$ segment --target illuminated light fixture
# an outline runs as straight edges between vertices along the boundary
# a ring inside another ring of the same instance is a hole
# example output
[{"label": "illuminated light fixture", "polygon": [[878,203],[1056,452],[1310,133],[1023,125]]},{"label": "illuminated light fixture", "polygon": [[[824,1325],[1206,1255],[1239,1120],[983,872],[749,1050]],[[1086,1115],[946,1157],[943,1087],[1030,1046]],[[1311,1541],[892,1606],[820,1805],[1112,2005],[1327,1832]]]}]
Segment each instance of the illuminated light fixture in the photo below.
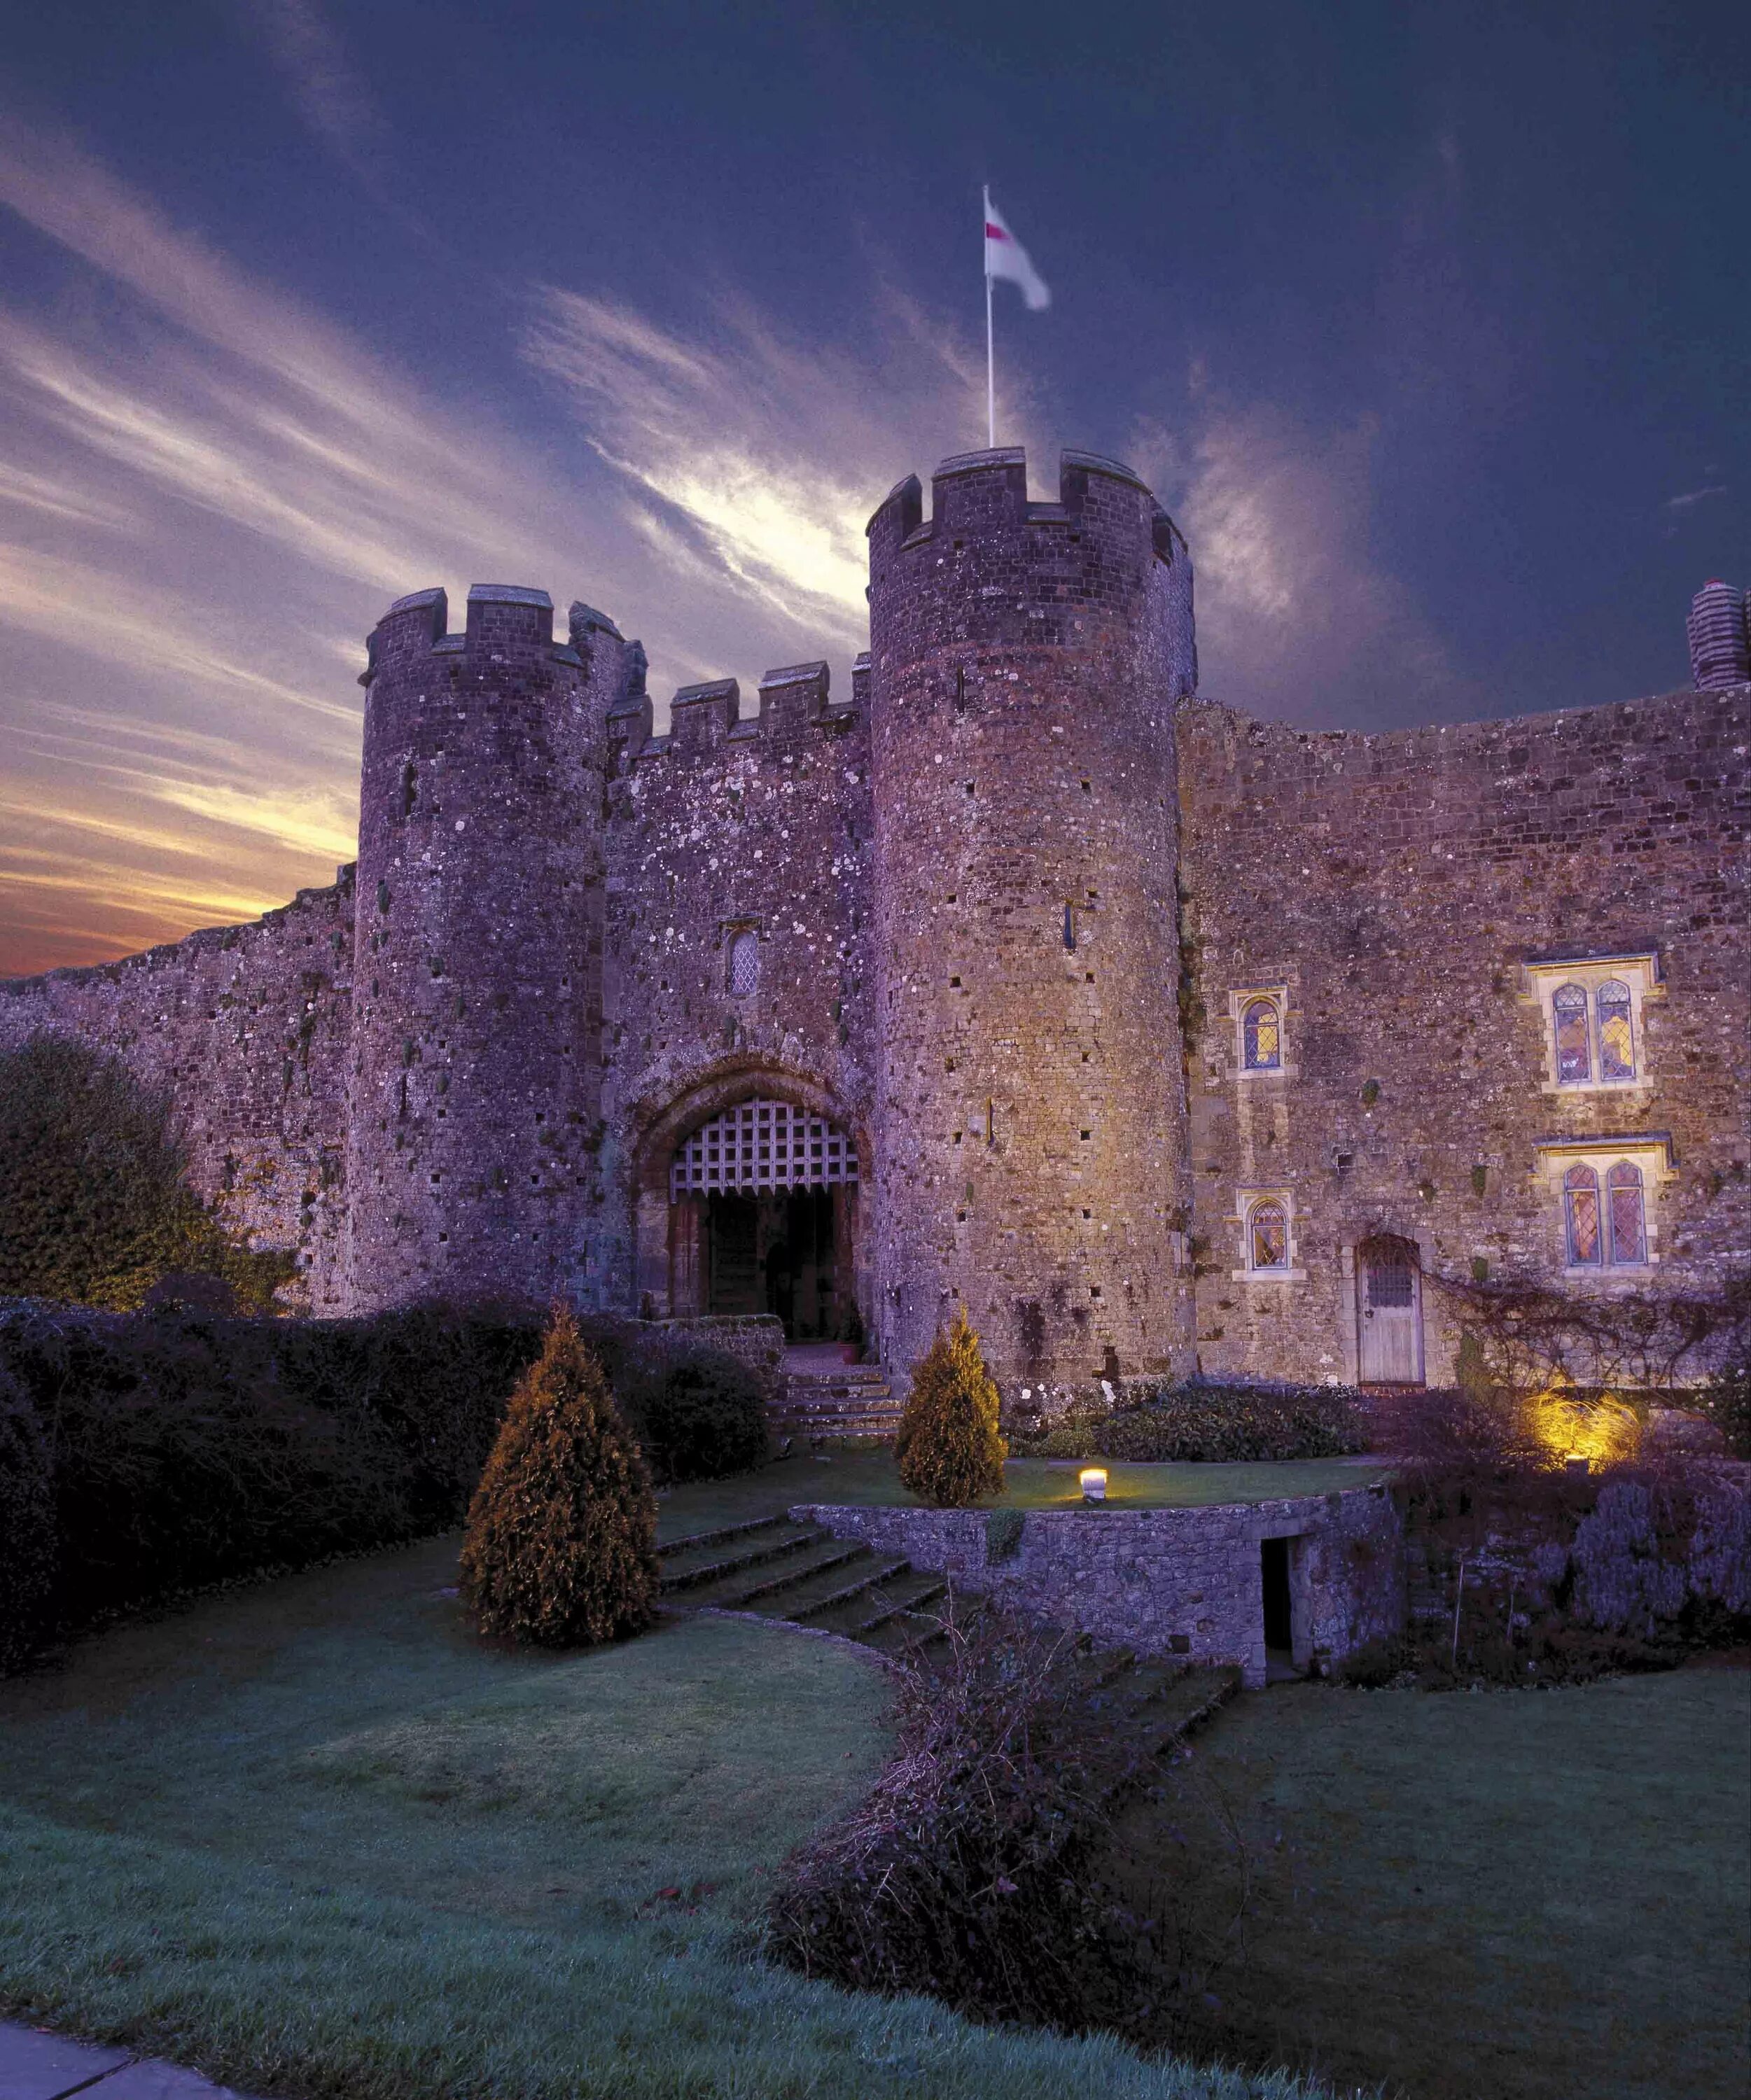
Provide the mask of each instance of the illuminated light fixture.
[{"label": "illuminated light fixture", "polygon": [[1090,1467],[1082,1471],[1078,1477],[1083,1498],[1087,1504],[1104,1503],[1106,1498],[1108,1473],[1104,1467]]}]

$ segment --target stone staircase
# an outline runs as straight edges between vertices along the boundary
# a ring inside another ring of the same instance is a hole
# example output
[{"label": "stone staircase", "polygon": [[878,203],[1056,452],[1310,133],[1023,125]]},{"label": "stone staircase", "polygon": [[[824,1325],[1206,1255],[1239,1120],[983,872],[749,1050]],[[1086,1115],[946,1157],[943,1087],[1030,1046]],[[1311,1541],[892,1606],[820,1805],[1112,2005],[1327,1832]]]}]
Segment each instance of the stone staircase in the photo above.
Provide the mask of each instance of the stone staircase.
[{"label": "stone staircase", "polygon": [[898,1430],[902,1409],[893,1398],[886,1375],[880,1365],[804,1361],[786,1362],[781,1398],[772,1412],[772,1429],[776,1438],[799,1437],[814,1441],[854,1439],[891,1441]]},{"label": "stone staircase", "polygon": [[738,1524],[677,1540],[659,1548],[662,1600],[670,1606],[744,1611],[844,1635],[892,1655],[915,1655],[942,1638],[940,1621],[931,1610],[947,1592],[944,1577],[913,1568],[909,1561],[878,1555],[860,1541],[840,1539],[818,1525],[780,1516]]},{"label": "stone staircase", "polygon": [[[861,1541],[840,1538],[818,1524],[786,1515],[732,1525],[673,1541],[659,1548],[662,1600],[671,1608],[710,1608],[748,1612],[836,1634],[926,1668],[945,1639],[941,1612],[947,1591],[946,1578],[876,1552]],[[1145,1760],[1165,1754],[1233,1697],[1242,1684],[1242,1672],[1235,1665],[1193,1667],[1175,1658],[1145,1660],[1129,1649],[1097,1652],[1089,1642],[1082,1657],[1090,1699]]]}]

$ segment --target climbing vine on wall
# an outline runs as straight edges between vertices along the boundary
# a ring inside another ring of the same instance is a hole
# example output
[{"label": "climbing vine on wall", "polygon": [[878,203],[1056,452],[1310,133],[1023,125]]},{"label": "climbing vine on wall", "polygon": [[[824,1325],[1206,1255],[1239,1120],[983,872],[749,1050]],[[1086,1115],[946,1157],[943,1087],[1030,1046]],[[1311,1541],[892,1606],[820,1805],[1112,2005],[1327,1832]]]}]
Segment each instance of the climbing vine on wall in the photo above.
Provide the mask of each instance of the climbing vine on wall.
[{"label": "climbing vine on wall", "polygon": [[293,1271],[289,1254],[255,1251],[234,1238],[188,1185],[165,1104],[142,1088],[116,1061],[67,1039],[41,1037],[0,1057],[0,1296],[36,1296],[121,1311],[138,1308],[154,1285],[168,1277],[189,1274],[221,1278],[242,1310],[271,1311],[274,1291]]},{"label": "climbing vine on wall", "polygon": [[1731,1276],[1713,1294],[1643,1291],[1607,1296],[1567,1292],[1538,1283],[1428,1275],[1425,1281],[1446,1299],[1450,1316],[1461,1331],[1460,1383],[1467,1387],[1526,1394],[1564,1388],[1642,1395],[1673,1394],[1686,1407],[1714,1418],[1732,1446],[1751,1439],[1745,1394],[1751,1375],[1751,1270]]}]

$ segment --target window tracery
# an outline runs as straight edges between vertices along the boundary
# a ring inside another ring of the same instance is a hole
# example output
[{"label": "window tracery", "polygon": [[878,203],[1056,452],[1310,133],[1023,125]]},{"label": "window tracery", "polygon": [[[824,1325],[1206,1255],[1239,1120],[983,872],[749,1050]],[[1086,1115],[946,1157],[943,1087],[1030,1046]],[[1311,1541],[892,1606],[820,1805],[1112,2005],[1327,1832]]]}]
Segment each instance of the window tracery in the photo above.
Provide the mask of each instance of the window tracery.
[{"label": "window tracery", "polygon": [[1600,1265],[1603,1259],[1599,1209],[1599,1179],[1595,1168],[1584,1163],[1568,1167],[1564,1177],[1567,1256],[1571,1266]]},{"label": "window tracery", "polygon": [[1242,1015],[1243,1065],[1249,1071],[1270,1071],[1281,1069],[1281,1035],[1280,1012],[1275,999],[1260,997],[1248,1003]]},{"label": "window tracery", "polygon": [[1587,995],[1583,986],[1568,982],[1558,989],[1552,998],[1558,1084],[1564,1086],[1588,1083],[1591,1077],[1591,1052]]},{"label": "window tracery", "polygon": [[728,964],[728,990],[732,998],[752,995],[758,988],[760,966],[758,933],[755,929],[745,929],[734,932],[730,940]]},{"label": "window tracery", "polygon": [[1614,1265],[1642,1265],[1647,1262],[1646,1221],[1642,1171],[1632,1161],[1618,1161],[1608,1171],[1607,1181],[1611,1262]]},{"label": "window tracery", "polygon": [[1629,986],[1621,980],[1611,979],[1600,985],[1595,993],[1600,1080],[1606,1082],[1633,1081],[1636,1076],[1631,994]]},{"label": "window tracery", "polygon": [[1282,1271],[1290,1267],[1286,1209],[1281,1202],[1273,1198],[1255,1203],[1249,1212],[1247,1242],[1249,1267],[1256,1271]]}]

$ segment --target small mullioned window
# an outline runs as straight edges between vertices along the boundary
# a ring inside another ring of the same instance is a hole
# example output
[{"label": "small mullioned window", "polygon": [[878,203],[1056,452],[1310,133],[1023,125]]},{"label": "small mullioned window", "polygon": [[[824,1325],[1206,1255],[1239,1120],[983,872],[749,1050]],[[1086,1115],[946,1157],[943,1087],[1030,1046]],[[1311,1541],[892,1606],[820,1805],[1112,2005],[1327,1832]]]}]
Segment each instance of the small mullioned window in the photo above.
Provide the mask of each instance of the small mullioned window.
[{"label": "small mullioned window", "polygon": [[1286,1207],[1278,1199],[1268,1198],[1254,1204],[1248,1213],[1246,1238],[1247,1263],[1250,1270],[1264,1272],[1284,1271],[1290,1266]]},{"label": "small mullioned window", "polygon": [[757,990],[760,974],[759,936],[755,929],[745,929],[734,932],[730,942],[727,975],[728,992],[731,997],[739,998],[751,995]]},{"label": "small mullioned window", "polygon": [[1243,1067],[1248,1071],[1271,1071],[1281,1070],[1282,1060],[1281,1012],[1276,1000],[1269,998],[1257,998],[1246,1004],[1242,1016]]},{"label": "small mullioned window", "polygon": [[1650,1083],[1643,1035],[1645,1002],[1665,994],[1656,954],[1647,953],[1528,963],[1526,997],[1541,1004],[1545,1034],[1547,1090],[1554,1092],[1647,1087]]},{"label": "small mullioned window", "polygon": [[1640,1267],[1648,1260],[1643,1177],[1640,1167],[1630,1160],[1619,1160],[1605,1171],[1603,1202],[1599,1170],[1591,1164],[1578,1163],[1567,1169],[1564,1177],[1566,1249],[1568,1264],[1578,1268]]}]

